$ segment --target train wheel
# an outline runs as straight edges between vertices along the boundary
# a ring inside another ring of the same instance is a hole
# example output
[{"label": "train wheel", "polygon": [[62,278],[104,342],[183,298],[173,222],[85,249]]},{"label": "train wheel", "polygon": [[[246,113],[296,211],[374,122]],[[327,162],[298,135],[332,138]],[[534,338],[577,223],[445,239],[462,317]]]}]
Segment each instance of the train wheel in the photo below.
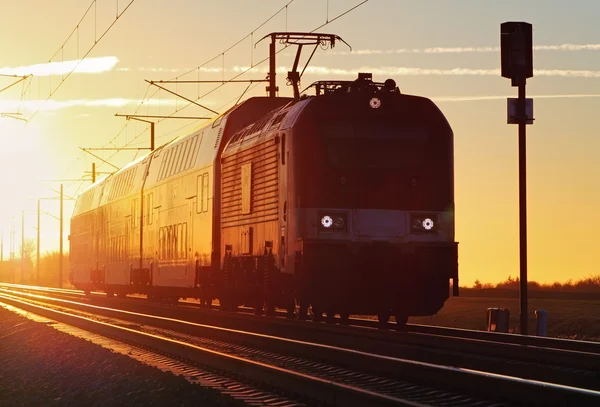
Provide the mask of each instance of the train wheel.
[{"label": "train wheel", "polygon": [[335,311],[332,309],[328,309],[326,313],[327,317],[326,318],[326,322],[330,324],[334,323],[335,321]]},{"label": "train wheel", "polygon": [[321,322],[322,320],[322,316],[323,312],[322,309],[317,306],[315,307],[314,305],[312,306],[311,307],[312,321],[315,322]]},{"label": "train wheel", "polygon": [[276,314],[275,308],[274,305],[267,303],[265,306],[265,315],[268,316],[275,316]]},{"label": "train wheel", "polygon": [[340,312],[340,323],[343,324],[348,324],[349,322],[350,313],[345,311],[341,311],[343,312]]},{"label": "train wheel", "polygon": [[111,290],[107,290],[106,293],[106,297],[108,298],[112,298],[114,296],[114,292]]},{"label": "train wheel", "polygon": [[382,311],[378,313],[379,328],[387,328],[388,324],[391,314],[389,311]]},{"label": "train wheel", "polygon": [[91,294],[90,290],[86,290],[85,289],[84,294],[86,297],[90,297],[91,295]]},{"label": "train wheel", "polygon": [[395,329],[398,330],[405,330],[408,319],[408,316],[403,313],[399,312],[398,311],[395,315],[396,322]]},{"label": "train wheel", "polygon": [[296,299],[295,298],[288,303],[288,304],[286,317],[289,319],[293,319],[296,317],[297,313],[297,308],[298,308]]},{"label": "train wheel", "polygon": [[300,303],[298,309],[298,319],[302,321],[306,321],[309,318],[308,313],[309,306],[307,305],[306,301],[300,300]]},{"label": "train wheel", "polygon": [[254,315],[258,316],[262,316],[263,315],[264,305],[264,301],[257,301],[255,306],[254,307]]}]

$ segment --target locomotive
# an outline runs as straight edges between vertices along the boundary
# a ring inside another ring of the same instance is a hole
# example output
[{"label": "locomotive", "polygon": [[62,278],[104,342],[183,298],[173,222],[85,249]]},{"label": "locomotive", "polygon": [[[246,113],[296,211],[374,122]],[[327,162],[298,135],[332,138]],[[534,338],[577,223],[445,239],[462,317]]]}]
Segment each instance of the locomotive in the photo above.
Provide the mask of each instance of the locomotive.
[{"label": "locomotive", "polygon": [[109,295],[146,294],[150,300],[196,298],[206,306],[217,298],[223,310],[236,311],[240,305],[254,307],[256,314],[272,314],[278,308],[287,310],[288,316],[318,321],[339,314],[343,322],[352,314],[378,315],[379,321],[386,324],[392,315],[401,327],[410,316],[434,315],[450,296],[449,283],[452,278],[454,295],[458,295],[458,256],[454,217],[453,132],[442,111],[428,98],[401,93],[393,80],[373,82],[371,74],[359,74],[355,81],[317,81],[307,88],[315,93],[298,97],[251,97],[187,135],[166,144],[87,188],[76,199],[70,230],[70,280],[74,287],[85,291],[102,290]]}]

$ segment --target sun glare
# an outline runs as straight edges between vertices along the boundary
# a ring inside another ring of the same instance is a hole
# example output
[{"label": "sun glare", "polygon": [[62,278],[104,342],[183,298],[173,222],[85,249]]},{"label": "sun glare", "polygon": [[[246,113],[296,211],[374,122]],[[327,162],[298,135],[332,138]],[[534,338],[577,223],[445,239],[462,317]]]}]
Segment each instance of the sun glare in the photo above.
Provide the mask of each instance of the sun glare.
[{"label": "sun glare", "polygon": [[4,192],[0,204],[0,224],[7,225],[10,221],[11,216],[20,215],[21,210],[28,210],[34,206],[34,200],[45,193],[40,183],[48,169],[47,160],[43,153],[43,149],[40,139],[40,129],[34,125],[28,125],[9,118],[2,118],[0,122],[0,187]]}]

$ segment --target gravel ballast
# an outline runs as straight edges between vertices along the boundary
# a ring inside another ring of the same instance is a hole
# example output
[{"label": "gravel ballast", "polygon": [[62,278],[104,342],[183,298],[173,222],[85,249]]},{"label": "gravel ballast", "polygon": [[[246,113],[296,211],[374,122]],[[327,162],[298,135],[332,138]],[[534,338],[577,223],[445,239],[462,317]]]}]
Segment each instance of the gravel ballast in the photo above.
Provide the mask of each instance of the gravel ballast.
[{"label": "gravel ballast", "polygon": [[34,321],[0,306],[0,406],[137,406],[232,406],[241,404],[226,396],[221,397],[215,390],[190,383],[184,378],[147,365],[88,341],[56,330],[47,323]]}]

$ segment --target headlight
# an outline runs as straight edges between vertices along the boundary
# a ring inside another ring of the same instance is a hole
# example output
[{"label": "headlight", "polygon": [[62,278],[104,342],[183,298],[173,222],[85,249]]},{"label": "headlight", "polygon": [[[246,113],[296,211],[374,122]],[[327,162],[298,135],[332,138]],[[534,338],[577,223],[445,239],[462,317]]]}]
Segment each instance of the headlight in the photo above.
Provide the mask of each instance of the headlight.
[{"label": "headlight", "polygon": [[319,216],[319,226],[320,230],[325,231],[347,231],[347,215],[344,213],[320,213]]},{"label": "headlight", "polygon": [[411,233],[437,233],[438,227],[438,220],[437,215],[433,214],[411,214]]},{"label": "headlight", "polygon": [[328,215],[326,215],[321,218],[321,225],[325,228],[331,228],[333,224],[333,219]]}]

